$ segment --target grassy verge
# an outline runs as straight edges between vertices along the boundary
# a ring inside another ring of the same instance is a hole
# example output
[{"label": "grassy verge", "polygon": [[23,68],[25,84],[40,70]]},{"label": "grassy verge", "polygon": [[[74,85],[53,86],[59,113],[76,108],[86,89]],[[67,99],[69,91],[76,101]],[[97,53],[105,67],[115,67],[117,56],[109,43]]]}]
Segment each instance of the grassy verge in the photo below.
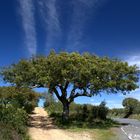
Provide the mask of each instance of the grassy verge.
[{"label": "grassy verge", "polygon": [[90,135],[93,140],[117,140],[117,136],[115,134],[110,127],[110,129],[98,129],[100,128],[96,129],[92,128],[93,129],[83,128],[69,128],[71,129],[66,129],[66,131],[74,133],[85,133],[85,132]]},{"label": "grassy verge", "polygon": [[106,129],[108,130],[104,129],[94,129],[92,134],[94,139],[97,140],[117,140],[116,136],[111,129]]},{"label": "grassy verge", "polygon": [[130,116],[131,119],[135,119],[140,120],[140,114],[135,114]]}]

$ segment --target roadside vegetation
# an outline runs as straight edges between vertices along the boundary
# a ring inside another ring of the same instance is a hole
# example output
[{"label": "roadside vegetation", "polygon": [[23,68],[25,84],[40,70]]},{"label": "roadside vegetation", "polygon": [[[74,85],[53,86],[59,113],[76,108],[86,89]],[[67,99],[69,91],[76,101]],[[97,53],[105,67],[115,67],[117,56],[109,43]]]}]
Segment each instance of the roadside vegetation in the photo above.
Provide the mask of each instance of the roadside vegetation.
[{"label": "roadside vegetation", "polygon": [[27,131],[28,117],[28,113],[31,113],[36,105],[37,105],[39,94],[38,94],[31,90],[26,88],[18,88],[13,86],[11,87],[0,87],[0,140],[29,140],[28,132]]},{"label": "roadside vegetation", "polygon": [[123,100],[122,105],[125,107],[123,108],[117,108],[109,110],[109,116],[112,117],[127,118],[137,119],[140,120],[140,101],[136,99],[132,98],[127,98]]}]

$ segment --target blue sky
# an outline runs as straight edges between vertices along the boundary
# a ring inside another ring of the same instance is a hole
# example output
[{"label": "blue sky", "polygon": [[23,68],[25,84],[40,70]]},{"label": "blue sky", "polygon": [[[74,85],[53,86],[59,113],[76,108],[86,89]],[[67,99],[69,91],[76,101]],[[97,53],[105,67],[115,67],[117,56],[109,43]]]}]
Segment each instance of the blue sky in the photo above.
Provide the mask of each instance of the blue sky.
[{"label": "blue sky", "polygon": [[[125,61],[129,62],[129,64],[136,64],[140,67],[140,1],[138,0],[36,0],[1,0],[0,5],[0,66],[7,66],[13,63],[17,62],[22,58],[27,58],[33,55],[40,54],[47,55],[51,49],[55,49],[57,52],[62,51],[69,51],[67,52],[77,51],[81,53],[86,51],[102,56],[116,57]],[[121,101],[126,97],[121,94],[115,95],[107,95],[103,94],[101,97],[97,96],[92,98],[79,97],[75,102],[82,103],[89,103],[96,104],[100,103],[104,98],[108,103],[108,107],[121,107]],[[131,96],[140,99],[139,89],[126,96]]]}]

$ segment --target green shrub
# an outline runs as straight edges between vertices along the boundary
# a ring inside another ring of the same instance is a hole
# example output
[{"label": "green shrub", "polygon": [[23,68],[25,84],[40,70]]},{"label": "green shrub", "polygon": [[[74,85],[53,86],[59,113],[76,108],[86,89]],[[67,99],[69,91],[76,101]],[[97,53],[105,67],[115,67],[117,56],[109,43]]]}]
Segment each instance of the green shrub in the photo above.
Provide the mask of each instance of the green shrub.
[{"label": "green shrub", "polygon": [[13,127],[8,124],[7,124],[0,122],[0,140],[20,140],[21,138],[21,137],[17,132],[17,131],[13,129]]},{"label": "green shrub", "polygon": [[52,94],[48,93],[43,93],[47,95],[45,95],[46,101],[44,104],[44,108],[45,107],[49,114],[60,113],[62,113],[62,103],[59,101],[57,102]]},{"label": "green shrub", "polygon": [[55,113],[60,113],[61,112],[62,114],[62,106],[61,102],[56,102],[52,103],[48,106],[46,108],[47,110],[50,114]]},{"label": "green shrub", "polygon": [[104,102],[100,102],[102,103],[99,105],[98,117],[101,119],[105,120],[109,111],[109,110],[106,106],[106,102],[102,101]]},{"label": "green shrub", "polygon": [[99,109],[98,108],[100,107],[96,106],[93,106],[90,112],[90,116],[89,117],[90,119],[94,119],[98,117],[98,113]]},{"label": "green shrub", "polygon": [[100,102],[102,103],[98,106],[92,106],[89,116],[89,119],[99,119],[104,120],[108,117],[107,116],[109,110],[106,106],[106,103],[104,102]]},{"label": "green shrub", "polygon": [[24,109],[27,113],[31,114],[29,113],[33,113],[32,112],[36,106],[37,106],[35,102],[28,102],[24,105]]},{"label": "green shrub", "polygon": [[10,86],[12,87],[0,87],[0,105],[4,107],[11,105],[15,107],[16,108],[23,108],[27,113],[31,113],[37,105],[39,97],[40,97],[40,95],[32,90],[28,88],[18,88],[14,86]]},{"label": "green shrub", "polygon": [[34,109],[37,104],[39,98],[39,94],[35,92],[28,88],[21,88],[12,86],[10,87],[0,87],[0,140],[27,140],[29,139],[27,135],[27,128],[28,114],[26,113],[31,113]]},{"label": "green shrub", "polygon": [[[81,105],[81,104],[72,103],[70,106],[70,117],[75,118],[76,116],[77,120],[83,121],[88,120],[98,119],[105,120],[107,117],[109,110],[106,106],[106,103],[104,102],[100,102],[102,103],[98,106],[95,106],[88,104]],[[46,100],[45,107],[50,114],[57,114],[57,113],[61,114],[62,110],[62,106],[61,102],[56,102],[56,101],[52,99],[47,102]],[[51,98],[53,98],[52,96]]]},{"label": "green shrub", "polygon": [[125,113],[123,108],[112,108],[114,109],[110,109],[109,112],[109,116],[112,117],[123,117]]},{"label": "green shrub", "polygon": [[86,120],[88,117],[89,112],[86,104],[84,104],[82,108],[82,120]]},{"label": "green shrub", "polygon": [[137,108],[138,108],[139,104],[139,101],[137,99],[131,98],[125,98],[122,103],[123,107],[124,105],[125,110],[125,114],[124,118],[127,118],[131,115],[135,113]]},{"label": "green shrub", "polygon": [[[0,131],[1,135],[0,138],[3,140],[22,140],[26,138],[28,137],[26,137],[27,131],[27,125],[26,127],[27,123],[28,117],[27,113],[23,109],[15,108],[11,106],[10,106],[6,108],[1,108],[0,113],[0,126],[1,130]],[[7,134],[7,135],[4,134],[8,133]]]}]

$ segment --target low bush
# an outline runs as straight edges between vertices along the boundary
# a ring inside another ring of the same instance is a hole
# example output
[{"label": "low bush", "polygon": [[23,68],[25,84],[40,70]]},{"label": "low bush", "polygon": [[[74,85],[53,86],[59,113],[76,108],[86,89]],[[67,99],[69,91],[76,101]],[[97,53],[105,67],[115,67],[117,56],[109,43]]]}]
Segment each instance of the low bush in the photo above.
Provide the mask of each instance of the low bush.
[{"label": "low bush", "polygon": [[91,120],[97,119],[104,120],[108,117],[107,116],[109,110],[106,106],[106,103],[104,102],[100,102],[102,103],[98,106],[87,105],[83,105],[83,110],[81,115],[86,119]]},{"label": "low bush", "polygon": [[0,140],[28,140],[29,138],[27,135],[27,127],[28,117],[28,113],[31,113],[37,105],[38,100],[40,96],[39,94],[28,88],[21,88],[19,87],[11,86],[9,87],[0,87]]},{"label": "low bush", "polygon": [[140,114],[134,114],[130,116],[131,119],[135,119],[140,120]]},{"label": "low bush", "polygon": [[10,86],[12,87],[0,87],[0,105],[4,107],[11,105],[15,107],[16,108],[23,108],[27,113],[31,113],[37,105],[40,95],[32,90],[28,88],[18,88],[14,86]]},{"label": "low bush", "polygon": [[62,121],[62,118],[61,113],[54,113],[49,116],[55,119],[53,119],[55,124],[56,125],[61,128],[66,129],[73,129],[78,128],[83,129],[81,128],[87,129],[92,128],[99,129],[97,128],[107,129],[113,127],[118,126],[120,125],[116,122],[110,119],[103,120],[99,119],[92,119],[94,120],[85,119],[84,121],[81,119],[79,119],[80,115],[78,118],[78,116],[74,114],[70,114],[70,117],[68,122],[66,122]]},{"label": "low bush", "polygon": [[100,119],[105,120],[107,117],[109,110],[106,106],[106,103],[104,101],[102,102],[101,103],[98,107],[99,108],[98,111],[98,116],[97,119],[99,116]]},{"label": "low bush", "polygon": [[125,114],[125,112],[123,108],[112,108],[114,109],[110,109],[109,112],[109,116],[112,117],[123,117]]},{"label": "low bush", "polygon": [[1,108],[0,113],[0,129],[1,127],[0,132],[1,136],[0,137],[2,140],[23,140],[27,139],[27,128],[26,124],[27,126],[28,117],[27,113],[23,109],[15,108],[11,106],[10,106],[6,108]]},{"label": "low bush", "polygon": [[[107,116],[109,110],[106,106],[106,104],[103,100],[99,106],[94,106],[89,104],[85,104],[81,105],[82,104],[71,103],[70,106],[70,119],[71,117],[75,117],[78,119],[76,120],[83,121],[97,119],[104,120],[108,117]],[[53,96],[51,95],[47,95],[45,106],[46,110],[50,113],[48,114],[61,114],[62,112],[62,106],[61,102],[56,102]]]}]

